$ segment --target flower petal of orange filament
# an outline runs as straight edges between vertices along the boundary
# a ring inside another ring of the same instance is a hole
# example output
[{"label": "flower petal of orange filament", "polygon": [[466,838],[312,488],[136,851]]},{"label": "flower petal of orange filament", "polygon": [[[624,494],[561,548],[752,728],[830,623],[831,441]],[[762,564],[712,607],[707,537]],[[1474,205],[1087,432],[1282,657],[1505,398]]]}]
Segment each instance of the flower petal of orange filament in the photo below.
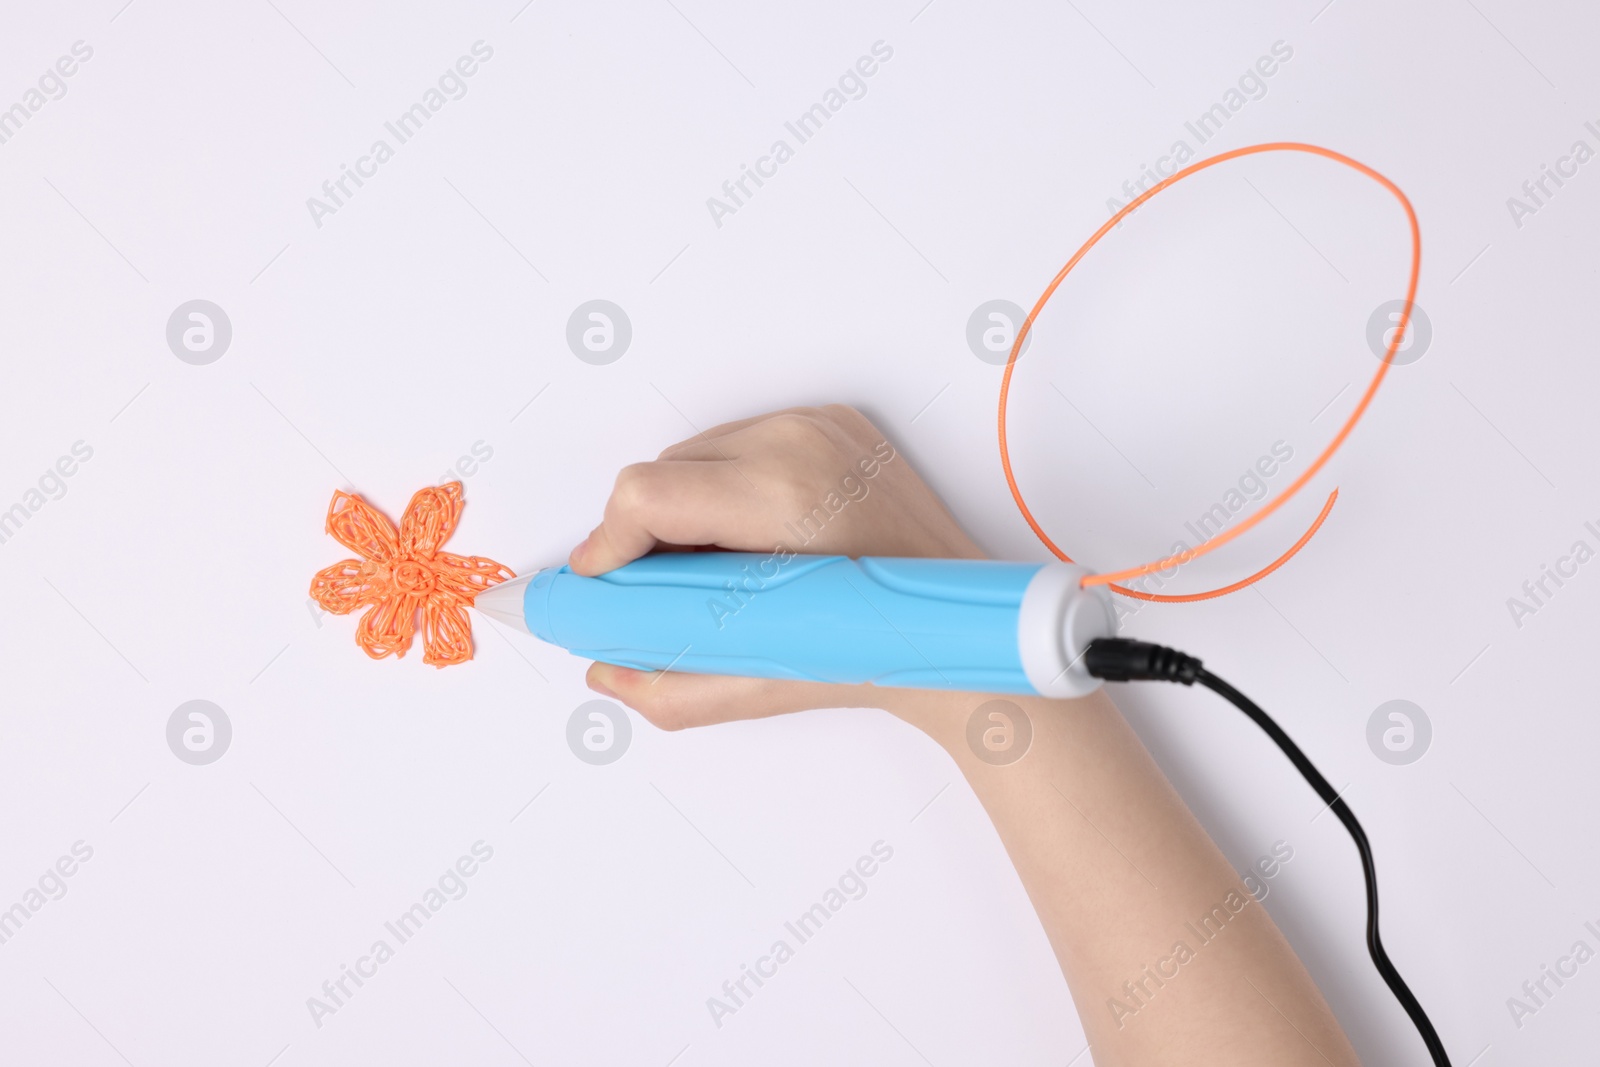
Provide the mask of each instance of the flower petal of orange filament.
[{"label": "flower petal of orange filament", "polygon": [[356,629],[356,643],[373,659],[404,655],[412,645],[421,611],[425,663],[439,668],[472,659],[471,621],[465,610],[481,591],[515,576],[511,570],[488,558],[460,556],[440,550],[456,528],[464,503],[461,482],[418,490],[408,505],[399,528],[357,495],[336,490],[329,507],[325,530],[361,558],[338,562],[318,572],[311,582],[310,595],[327,611],[341,615],[368,608]]}]

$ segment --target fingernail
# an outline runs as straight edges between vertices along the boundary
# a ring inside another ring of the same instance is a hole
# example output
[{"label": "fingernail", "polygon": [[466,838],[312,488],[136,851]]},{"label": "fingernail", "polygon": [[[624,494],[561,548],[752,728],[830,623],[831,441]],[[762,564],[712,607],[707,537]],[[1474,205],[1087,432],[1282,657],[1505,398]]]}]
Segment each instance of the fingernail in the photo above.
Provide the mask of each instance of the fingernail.
[{"label": "fingernail", "polygon": [[604,696],[614,699],[620,699],[617,694],[603,684],[598,681],[591,680],[587,682],[588,687],[592,690]]},{"label": "fingernail", "polygon": [[589,539],[586,538],[572,549],[569,555],[569,562],[579,562],[589,546]]}]

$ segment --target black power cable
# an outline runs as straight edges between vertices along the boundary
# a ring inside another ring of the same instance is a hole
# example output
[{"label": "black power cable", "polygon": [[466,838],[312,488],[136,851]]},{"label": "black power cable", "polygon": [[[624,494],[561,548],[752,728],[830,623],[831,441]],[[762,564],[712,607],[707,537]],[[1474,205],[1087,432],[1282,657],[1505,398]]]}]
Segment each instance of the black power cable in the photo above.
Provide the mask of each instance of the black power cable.
[{"label": "black power cable", "polygon": [[1297,745],[1267,713],[1223,679],[1205,669],[1200,659],[1161,645],[1118,638],[1092,640],[1085,652],[1085,666],[1090,675],[1108,681],[1157,680],[1204,686],[1236,706],[1269,736],[1347,829],[1358,850],[1365,882],[1367,910],[1366,942],[1376,968],[1417,1029],[1437,1067],[1450,1067],[1448,1056],[1428,1016],[1387,955],[1379,935],[1379,903],[1375,865],[1369,842],[1353,812]]}]

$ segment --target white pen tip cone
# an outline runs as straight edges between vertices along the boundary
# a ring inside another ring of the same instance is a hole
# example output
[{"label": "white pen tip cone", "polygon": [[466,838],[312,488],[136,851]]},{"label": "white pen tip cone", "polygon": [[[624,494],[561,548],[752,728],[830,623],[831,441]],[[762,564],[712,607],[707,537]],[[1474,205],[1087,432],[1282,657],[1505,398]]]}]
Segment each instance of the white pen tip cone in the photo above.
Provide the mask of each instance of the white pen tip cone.
[{"label": "white pen tip cone", "polygon": [[524,597],[527,584],[534,575],[526,574],[509,580],[491,587],[477,594],[473,606],[478,611],[522,632],[530,632],[526,622],[524,607]]}]

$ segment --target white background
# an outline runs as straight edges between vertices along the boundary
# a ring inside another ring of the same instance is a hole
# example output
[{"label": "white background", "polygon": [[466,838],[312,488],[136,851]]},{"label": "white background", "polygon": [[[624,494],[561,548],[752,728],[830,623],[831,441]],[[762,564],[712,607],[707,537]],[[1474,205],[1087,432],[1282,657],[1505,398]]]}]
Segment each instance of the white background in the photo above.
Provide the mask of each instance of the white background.
[{"label": "white background", "polygon": [[[1327,144],[1379,168],[1409,192],[1423,223],[1428,352],[1394,372],[1337,462],[1276,518],[1180,578],[1184,590],[1223,584],[1274,559],[1339,485],[1340,503],[1306,552],[1255,589],[1203,604],[1146,607],[1128,631],[1193,651],[1277,714],[1364,819],[1379,859],[1387,944],[1461,1065],[1570,1063],[1593,1055],[1600,963],[1590,963],[1518,1028],[1505,1002],[1599,921],[1593,662],[1600,563],[1592,561],[1518,628],[1506,602],[1600,520],[1592,319],[1600,164],[1590,162],[1518,227],[1506,203],[1600,119],[1592,10],[1494,1],[1170,4],[815,3],[772,9],[711,1],[344,4],[110,2],[9,7],[0,41],[0,107],[10,107],[80,39],[94,55],[0,150],[1,509],[18,502],[77,440],[94,454],[1,548],[0,909],[17,902],[76,840],[94,855],[0,950],[0,1058],[15,1064],[669,1063],[1088,1064],[1081,1030],[1044,936],[987,820],[942,751],[879,711],[820,712],[666,736],[635,718],[632,748],[610,767],[582,764],[564,742],[585,664],[476,620],[477,659],[448,671],[359,653],[353,621],[307,610],[310,575],[347,554],[321,528],[332,490],[357,490],[390,515],[480,441],[494,453],[466,483],[466,517],[449,547],[526,569],[559,560],[596,520],[616,469],[719,421],[795,404],[849,401],[867,412],[994,555],[1043,560],[1001,480],[993,424],[1000,371],[968,350],[966,318],[987,299],[1030,303],[1136,176],[1280,40],[1294,53],[1200,153],[1282,138]],[[1047,530],[1099,569],[1154,559],[1278,440],[1295,449],[1279,487],[1329,439],[1377,365],[1364,336],[1373,308],[1402,293],[1408,244],[1399,207],[1374,184],[1322,160],[1273,156],[1228,163],[1161,195],[1097,250],[1052,303],[1017,374],[1012,437],[1018,474]],[[1364,954],[1359,866],[1343,831],[1249,722],[1204,692],[1122,689],[1116,696],[1231,859],[1242,868],[1283,840],[1296,850],[1267,900],[1369,1064],[1421,1064],[1424,1052]],[[895,858],[743,1011],[716,1028],[705,1004],[878,839]],[[454,900],[319,1029],[305,1005],[478,839],[495,853]],[[315,225],[305,204],[480,39],[494,58],[338,212]],[[706,205],[879,40],[894,58],[720,228]],[[564,342],[568,314],[593,297],[624,307],[635,339],[611,366],[580,363]],[[234,738],[218,763],[190,767],[166,747],[167,718],[191,698],[225,708]],[[212,365],[181,363],[164,339],[171,311],[197,297],[226,309],[234,340]],[[1401,697],[1426,710],[1434,740],[1420,762],[1391,767],[1365,741],[1371,711]]]}]

